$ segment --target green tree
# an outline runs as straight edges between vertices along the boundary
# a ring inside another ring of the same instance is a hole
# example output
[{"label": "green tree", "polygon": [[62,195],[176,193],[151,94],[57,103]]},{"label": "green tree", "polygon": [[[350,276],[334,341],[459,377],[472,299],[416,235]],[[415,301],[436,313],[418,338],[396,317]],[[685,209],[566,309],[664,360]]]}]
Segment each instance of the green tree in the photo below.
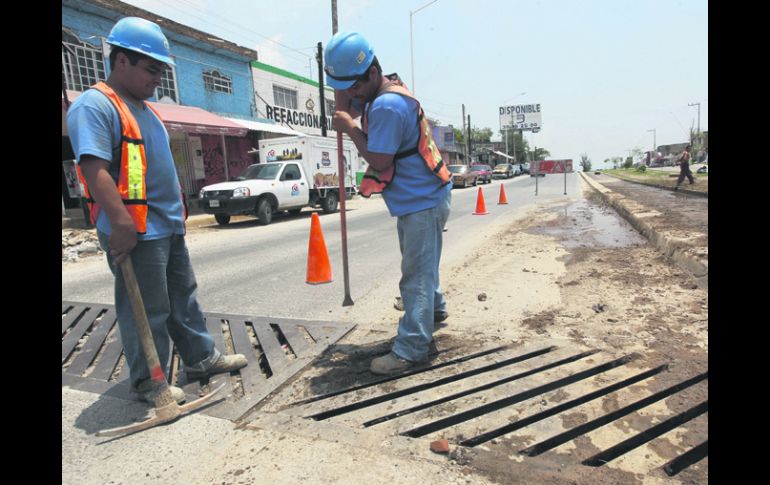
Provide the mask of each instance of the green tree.
[{"label": "green tree", "polygon": [[581,159],[580,164],[584,172],[590,172],[591,170],[591,161],[587,154],[586,153],[582,153],[581,155]]},{"label": "green tree", "polygon": [[527,154],[530,150],[529,144],[523,136],[523,133],[517,130],[505,130],[500,132],[502,136],[503,143],[505,144],[507,137],[507,143],[509,155],[517,157],[516,163],[521,163],[528,160]]},{"label": "green tree", "polygon": [[489,143],[491,139],[493,133],[490,128],[480,128],[482,129],[475,128],[471,128],[471,139],[473,143]]},{"label": "green tree", "polygon": [[533,150],[532,154],[533,156],[533,160],[542,160],[550,156],[550,152],[544,148],[538,147],[537,147]]}]

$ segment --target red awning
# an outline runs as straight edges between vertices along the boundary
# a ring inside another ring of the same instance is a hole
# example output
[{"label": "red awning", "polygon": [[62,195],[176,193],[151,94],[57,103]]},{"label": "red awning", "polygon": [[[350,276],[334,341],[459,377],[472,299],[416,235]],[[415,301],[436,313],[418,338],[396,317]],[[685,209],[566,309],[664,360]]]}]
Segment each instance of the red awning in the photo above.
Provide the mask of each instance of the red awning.
[{"label": "red awning", "polygon": [[[148,102],[159,114],[168,131],[177,132],[234,136],[241,137],[247,135],[248,129],[220,116],[197,107],[161,103]],[[71,103],[82,93],[75,91],[67,90],[67,100]],[[63,135],[66,135],[66,124],[63,117]],[[66,110],[64,95],[62,95],[62,109]]]}]

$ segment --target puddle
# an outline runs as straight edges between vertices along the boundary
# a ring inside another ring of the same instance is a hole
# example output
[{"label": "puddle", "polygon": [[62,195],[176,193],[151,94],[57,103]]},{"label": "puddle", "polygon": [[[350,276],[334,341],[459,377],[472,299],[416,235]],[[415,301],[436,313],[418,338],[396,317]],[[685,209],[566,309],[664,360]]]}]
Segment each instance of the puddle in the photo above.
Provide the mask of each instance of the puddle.
[{"label": "puddle", "polygon": [[532,231],[537,234],[544,234],[556,237],[568,250],[582,248],[619,248],[646,244],[648,241],[610,207],[600,201],[588,199],[584,199],[561,208],[549,211],[558,214],[557,218]]}]

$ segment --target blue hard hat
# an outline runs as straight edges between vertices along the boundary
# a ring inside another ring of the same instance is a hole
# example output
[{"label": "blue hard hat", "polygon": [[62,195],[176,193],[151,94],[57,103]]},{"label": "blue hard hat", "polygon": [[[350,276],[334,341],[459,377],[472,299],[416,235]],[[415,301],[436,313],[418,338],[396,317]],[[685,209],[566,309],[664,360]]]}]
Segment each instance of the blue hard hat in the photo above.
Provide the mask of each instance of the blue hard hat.
[{"label": "blue hard hat", "polygon": [[106,41],[109,44],[120,47],[143,54],[152,58],[170,65],[176,65],[170,55],[170,50],[168,41],[158,25],[145,19],[137,17],[127,17],[118,21],[113,27]]},{"label": "blue hard hat", "polygon": [[352,86],[357,79],[367,71],[374,59],[374,51],[371,45],[361,34],[354,32],[338,32],[329,41],[324,52],[326,79],[327,84],[335,89],[343,90]]}]

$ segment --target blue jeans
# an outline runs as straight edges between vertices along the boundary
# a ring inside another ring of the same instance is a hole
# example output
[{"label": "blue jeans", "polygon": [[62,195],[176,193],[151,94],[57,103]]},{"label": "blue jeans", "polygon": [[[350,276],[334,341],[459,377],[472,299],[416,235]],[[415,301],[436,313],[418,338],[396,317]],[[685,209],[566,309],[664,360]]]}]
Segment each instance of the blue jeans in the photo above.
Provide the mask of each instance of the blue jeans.
[{"label": "blue jeans", "polygon": [[436,207],[398,217],[397,227],[402,258],[401,267],[402,275],[399,286],[405,312],[399,322],[398,333],[392,351],[400,358],[415,362],[427,361],[429,346],[433,339],[434,321],[434,312],[446,311],[446,302],[439,285],[439,265],[442,251],[443,229],[449,215],[451,203],[451,192],[447,192],[447,198]]},{"label": "blue jeans", "polygon": [[[214,346],[213,338],[207,331],[203,314],[197,300],[197,285],[183,235],[174,235],[167,238],[139,242],[130,255],[161,365],[167,377],[170,358],[170,339],[174,342],[182,360],[188,368],[207,369],[219,358],[220,353]],[[127,363],[130,370],[130,380],[133,386],[150,377],[148,366],[138,333],[130,301],[121,269],[113,266],[113,260],[109,253],[108,236],[97,230],[101,247],[106,252],[109,266],[115,277],[115,304],[120,334]]]}]

